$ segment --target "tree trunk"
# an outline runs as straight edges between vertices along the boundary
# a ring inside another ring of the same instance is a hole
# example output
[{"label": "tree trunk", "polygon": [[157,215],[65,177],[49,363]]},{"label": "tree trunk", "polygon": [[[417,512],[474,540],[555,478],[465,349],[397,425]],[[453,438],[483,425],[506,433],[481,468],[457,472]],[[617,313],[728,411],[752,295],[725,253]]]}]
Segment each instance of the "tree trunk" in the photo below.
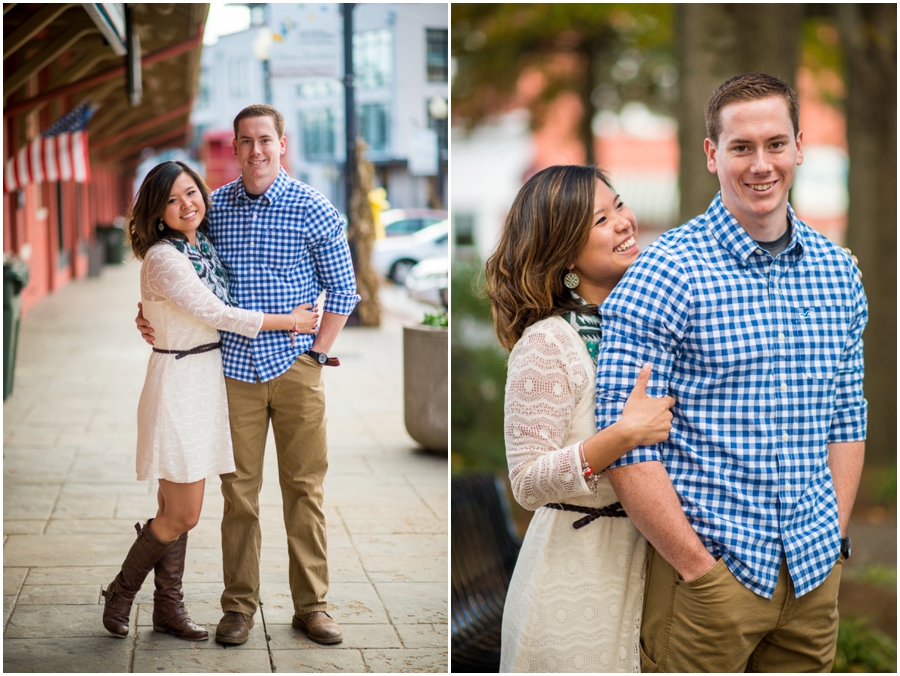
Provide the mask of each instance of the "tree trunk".
[{"label": "tree trunk", "polygon": [[381,310],[378,295],[381,280],[371,263],[371,256],[375,240],[375,229],[369,195],[374,187],[374,169],[371,163],[366,160],[366,144],[360,139],[356,139],[356,162],[353,193],[348,217],[349,221],[347,236],[354,254],[354,264],[358,293],[361,299],[357,307],[360,326],[376,327],[380,325]]},{"label": "tree trunk", "polygon": [[593,92],[596,86],[596,56],[592,47],[592,40],[588,39],[581,42],[578,51],[584,71],[584,75],[580,80],[581,85],[578,89],[578,93],[582,106],[582,116],[578,126],[578,136],[585,150],[585,165],[592,165],[596,163],[595,142],[592,123],[596,108],[592,100]]},{"label": "tree trunk", "polygon": [[834,6],[847,62],[847,131],[849,154],[849,198],[847,244],[858,257],[869,302],[869,323],[864,335],[866,368],[865,389],[869,404],[867,456],[883,463],[896,463],[896,350],[897,152],[897,79],[896,57],[897,4],[840,4]]},{"label": "tree trunk", "polygon": [[679,65],[679,102],[677,109],[680,156],[679,164],[680,198],[679,221],[684,222],[705,211],[719,188],[717,177],[707,171],[703,144],[706,134],[703,109],[707,100],[719,85],[736,75],[747,72],[763,72],[778,77],[793,86],[799,62],[801,27],[803,6],[798,4],[771,5],[711,4],[676,4],[676,58]]}]

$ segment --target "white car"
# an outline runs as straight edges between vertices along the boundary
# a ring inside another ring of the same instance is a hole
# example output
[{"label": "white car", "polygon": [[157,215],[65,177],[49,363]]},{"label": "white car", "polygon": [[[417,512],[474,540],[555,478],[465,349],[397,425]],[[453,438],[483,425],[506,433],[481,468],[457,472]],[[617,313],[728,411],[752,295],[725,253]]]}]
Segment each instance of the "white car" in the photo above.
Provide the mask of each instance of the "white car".
[{"label": "white car", "polygon": [[449,263],[447,255],[425,260],[414,266],[406,277],[405,284],[409,296],[415,300],[437,306],[448,307]]},{"label": "white car", "polygon": [[380,274],[398,284],[402,284],[412,267],[424,259],[438,257],[449,257],[449,220],[443,220],[408,236],[401,236],[375,240],[372,256],[372,264]]}]

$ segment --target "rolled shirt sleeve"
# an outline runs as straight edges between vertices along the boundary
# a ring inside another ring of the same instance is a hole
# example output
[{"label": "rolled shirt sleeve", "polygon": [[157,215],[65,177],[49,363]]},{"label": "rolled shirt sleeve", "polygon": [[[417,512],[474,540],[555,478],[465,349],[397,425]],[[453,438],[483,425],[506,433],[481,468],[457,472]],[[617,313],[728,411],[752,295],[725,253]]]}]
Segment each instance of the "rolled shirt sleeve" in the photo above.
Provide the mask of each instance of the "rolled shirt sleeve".
[{"label": "rolled shirt sleeve", "polygon": [[854,276],[854,299],[850,310],[852,319],[844,350],[835,377],[835,408],[827,443],[852,442],[866,440],[867,403],[863,393],[864,364],[862,335],[868,320],[868,306],[865,292],[854,267],[847,273]]},{"label": "rolled shirt sleeve", "polygon": [[[643,252],[600,308],[603,336],[598,360],[596,421],[598,429],[604,429],[618,420],[643,364],[649,363],[653,370],[647,389],[648,396],[661,397],[669,394],[669,381],[688,317],[690,302],[690,289],[683,277],[680,266],[661,247]],[[659,445],[637,447],[609,466],[616,467],[651,460],[662,460]]]}]

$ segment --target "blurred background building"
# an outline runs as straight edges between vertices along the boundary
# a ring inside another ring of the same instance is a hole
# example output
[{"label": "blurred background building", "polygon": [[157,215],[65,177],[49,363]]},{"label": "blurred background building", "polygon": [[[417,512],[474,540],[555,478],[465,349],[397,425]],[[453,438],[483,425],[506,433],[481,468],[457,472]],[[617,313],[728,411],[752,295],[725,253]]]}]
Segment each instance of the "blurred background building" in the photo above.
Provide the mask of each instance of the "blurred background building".
[{"label": "blurred background building", "polygon": [[[231,149],[233,116],[246,105],[268,101],[285,115],[288,144],[284,164],[291,174],[325,194],[343,214],[349,214],[346,147],[345,83],[353,83],[356,136],[367,144],[364,160],[374,167],[370,190],[376,236],[384,236],[383,216],[394,232],[411,233],[446,217],[448,121],[448,8],[446,4],[121,4],[4,4],[4,242],[5,270],[18,305],[12,314],[25,313],[43,297],[75,279],[101,273],[104,264],[120,263],[130,256],[122,228],[135,190],[150,168],[161,161],[180,158],[198,167],[213,189],[239,177],[240,169]],[[353,35],[347,46],[344,42],[345,10],[352,17]],[[345,76],[344,46],[353,53],[353,76]],[[405,266],[421,260],[408,255]]]},{"label": "blurred background building", "polygon": [[132,198],[131,180],[146,150],[188,146],[192,137],[190,114],[198,78],[202,36],[208,8],[207,4],[31,4],[5,3],[4,8],[4,152],[3,243],[5,259],[5,276],[25,285],[16,296],[24,312],[46,295],[77,278],[98,273],[108,255],[122,260],[122,221]]},{"label": "blurred background building", "polygon": [[[190,120],[195,124],[198,156],[204,163],[213,188],[235,179],[237,164],[231,153],[232,123],[237,112],[250,103],[267,102],[285,115],[288,152],[284,162],[294,177],[315,187],[335,204],[345,205],[342,171],[346,150],[341,17],[340,4],[248,4],[249,27],[223,36],[202,51],[199,96]],[[386,189],[393,208],[423,207],[434,203],[438,194],[447,194],[434,185],[433,170],[429,176],[418,166],[436,154],[440,142],[442,176],[446,178],[447,116],[445,105],[442,119],[435,119],[428,106],[433,99],[446,100],[448,93],[448,17],[446,4],[391,4],[357,4],[353,11],[353,56],[357,133],[367,143],[367,159],[374,164],[379,184]],[[333,50],[330,63],[320,56],[309,65],[309,55],[285,48],[300,38],[316,40],[325,51]]]}]

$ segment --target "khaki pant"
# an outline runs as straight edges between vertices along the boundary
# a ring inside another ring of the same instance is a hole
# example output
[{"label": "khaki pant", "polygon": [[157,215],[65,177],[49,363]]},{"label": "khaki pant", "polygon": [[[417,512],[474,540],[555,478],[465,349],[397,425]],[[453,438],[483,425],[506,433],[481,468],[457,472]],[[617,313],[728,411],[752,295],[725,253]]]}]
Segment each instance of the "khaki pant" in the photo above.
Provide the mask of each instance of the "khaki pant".
[{"label": "khaki pant", "polygon": [[262,485],[264,452],[270,419],[273,426],[289,555],[289,579],[295,613],[300,614],[326,609],[325,597],[329,582],[326,549],[325,517],[322,509],[324,480],[327,468],[326,423],[322,366],[306,355],[301,355],[284,374],[266,383],[250,383],[226,377],[226,383],[236,471],[221,476],[224,501],[222,540],[225,590],[221,596],[222,611],[237,611],[253,616],[258,606],[260,578],[259,567],[261,539],[259,519],[259,493]]},{"label": "khaki pant", "polygon": [[650,547],[648,551],[647,574],[641,636],[642,672],[830,672],[834,658],[838,627],[837,600],[841,566],[839,561],[820,586],[797,599],[783,559],[773,599],[767,600],[749,590],[734,577],[722,558],[708,573],[687,584],[659,553]]}]

